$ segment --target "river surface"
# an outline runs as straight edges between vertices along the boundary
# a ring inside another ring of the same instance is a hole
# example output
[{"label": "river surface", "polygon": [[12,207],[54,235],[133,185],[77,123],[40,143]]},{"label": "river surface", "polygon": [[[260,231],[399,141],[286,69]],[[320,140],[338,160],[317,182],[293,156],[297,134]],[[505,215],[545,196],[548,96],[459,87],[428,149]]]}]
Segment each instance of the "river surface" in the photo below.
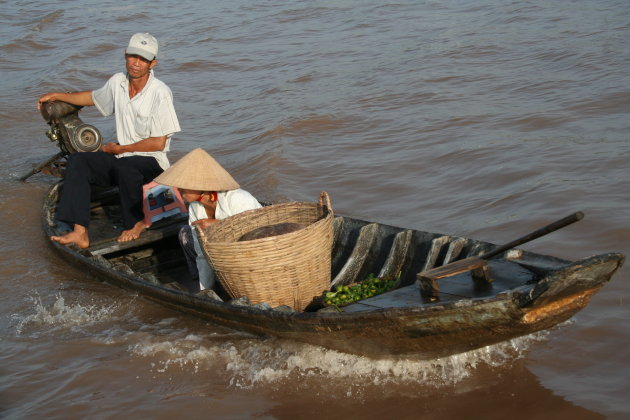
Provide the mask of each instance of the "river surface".
[{"label": "river surface", "polygon": [[[335,212],[389,224],[504,243],[580,209],[587,215],[578,223],[526,245],[525,249],[571,259],[609,252],[630,252],[630,2],[606,0],[513,1],[465,0],[381,2],[372,0],[183,2],[19,0],[0,2],[0,127],[3,136],[0,170],[0,417],[12,419],[55,418],[154,418],[287,419],[354,418],[373,419],[514,418],[593,419],[630,417],[630,268],[624,266],[580,314],[552,330],[441,360],[386,359],[374,360],[295,343],[243,335],[163,307],[127,291],[99,282],[67,263],[49,247],[41,230],[41,202],[53,179],[39,174],[22,183],[15,178],[57,151],[44,134],[47,128],[34,103],[46,91],[94,90],[124,66],[123,52],[132,33],[147,30],[159,38],[160,50],[156,76],[171,86],[182,129],[172,142],[171,162],[200,146],[222,163],[242,186],[262,199],[314,201],[322,190],[329,192]],[[86,108],[81,118],[99,127],[107,140],[114,139],[114,121]]]}]

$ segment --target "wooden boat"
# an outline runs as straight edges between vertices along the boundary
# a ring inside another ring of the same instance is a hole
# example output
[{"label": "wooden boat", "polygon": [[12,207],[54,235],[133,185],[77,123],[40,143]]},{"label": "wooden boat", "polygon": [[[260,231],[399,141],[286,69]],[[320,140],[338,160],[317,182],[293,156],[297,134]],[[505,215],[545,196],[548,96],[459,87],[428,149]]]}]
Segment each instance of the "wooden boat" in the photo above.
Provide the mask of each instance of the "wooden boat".
[{"label": "wooden boat", "polygon": [[[518,250],[510,250],[489,261],[488,266],[493,282],[474,281],[468,272],[440,280],[439,300],[429,301],[421,297],[416,279],[419,272],[493,249],[493,244],[458,237],[407,229],[340,216],[334,219],[335,235],[332,258],[332,277],[336,283],[345,284],[360,281],[370,274],[386,277],[400,272],[400,285],[392,291],[342,307],[340,312],[331,307],[307,312],[292,312],[285,307],[269,308],[263,304],[248,305],[241,299],[222,301],[200,291],[190,280],[186,263],[178,241],[178,230],[187,221],[180,215],[158,221],[136,241],[119,244],[115,240],[119,233],[113,226],[120,225],[116,191],[106,190],[93,194],[90,248],[82,250],[51,241],[51,245],[67,259],[102,280],[137,291],[140,295],[231,329],[263,336],[271,336],[300,341],[344,352],[374,357],[399,356],[433,359],[471,350],[551,327],[569,318],[583,308],[624,262],[625,257],[618,253],[610,253],[574,261]],[[43,205],[43,226],[47,237],[61,233],[55,219],[55,208],[63,182],[52,185]]]}]

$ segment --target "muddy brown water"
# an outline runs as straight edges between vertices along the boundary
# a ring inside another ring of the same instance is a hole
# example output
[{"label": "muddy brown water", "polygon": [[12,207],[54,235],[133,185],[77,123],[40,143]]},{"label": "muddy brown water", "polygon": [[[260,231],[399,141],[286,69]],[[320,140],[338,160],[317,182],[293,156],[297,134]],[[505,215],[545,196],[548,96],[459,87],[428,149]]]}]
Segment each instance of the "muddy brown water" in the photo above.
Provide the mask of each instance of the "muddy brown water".
[{"label": "muddy brown water", "polygon": [[[151,31],[161,43],[156,75],[171,86],[183,131],[172,141],[172,162],[197,146],[208,150],[247,189],[263,199],[315,201],[322,189],[328,192],[336,212],[390,224],[504,243],[579,209],[587,215],[581,222],[528,244],[523,248],[572,259],[613,251],[628,255],[630,234],[630,46],[629,2],[597,0],[541,2],[459,1],[221,2],[80,2],[3,2],[0,29],[1,226],[0,243],[0,416],[7,418],[266,418],[528,418],[626,418],[630,416],[630,302],[627,264],[582,312],[558,328],[451,358],[428,361],[401,359],[372,360],[290,342],[246,336],[164,308],[137,295],[97,281],[63,261],[47,244],[40,227],[41,201],[52,180],[40,174],[22,184],[15,177],[57,151],[44,135],[46,125],[34,106],[38,95],[52,90],[88,90],[102,86],[108,76],[123,69],[123,50],[132,32]],[[113,120],[86,109],[81,118],[99,127],[108,141],[114,138]]]}]

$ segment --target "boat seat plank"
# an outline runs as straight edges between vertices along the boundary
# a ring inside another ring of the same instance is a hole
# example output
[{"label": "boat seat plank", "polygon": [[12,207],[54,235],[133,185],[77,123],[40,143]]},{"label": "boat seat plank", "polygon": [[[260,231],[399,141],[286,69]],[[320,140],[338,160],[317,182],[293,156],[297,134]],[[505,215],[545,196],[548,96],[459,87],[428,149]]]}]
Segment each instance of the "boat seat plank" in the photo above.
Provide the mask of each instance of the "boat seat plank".
[{"label": "boat seat plank", "polygon": [[182,225],[175,220],[174,218],[170,223],[166,223],[157,228],[152,228],[142,233],[138,239],[127,242],[117,242],[117,236],[103,240],[95,242],[88,248],[92,255],[104,255],[123,250],[148,244],[170,236],[177,235]]}]

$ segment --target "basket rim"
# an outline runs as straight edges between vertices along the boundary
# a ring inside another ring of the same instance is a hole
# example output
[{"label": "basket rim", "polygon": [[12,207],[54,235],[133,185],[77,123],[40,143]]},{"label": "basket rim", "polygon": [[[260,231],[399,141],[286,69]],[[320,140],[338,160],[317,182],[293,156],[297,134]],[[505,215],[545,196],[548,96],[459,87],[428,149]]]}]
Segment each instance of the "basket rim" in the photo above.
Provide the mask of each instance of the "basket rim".
[{"label": "basket rim", "polygon": [[279,237],[288,238],[292,235],[302,234],[306,230],[311,230],[316,228],[330,218],[334,217],[332,209],[328,209],[328,213],[316,221],[295,231],[284,233],[277,235],[261,238],[245,241],[234,241],[230,242],[224,241],[211,241],[208,232],[215,228],[218,224],[225,220],[234,220],[234,218],[244,217],[255,212],[271,211],[280,207],[286,207],[298,204],[312,206],[318,206],[318,203],[293,201],[289,202],[279,203],[245,211],[225,219],[223,219],[212,225],[202,232],[203,236],[205,237],[203,241],[207,244],[222,245],[230,245],[238,243],[242,245],[251,244],[260,244],[265,242],[274,241]]}]

